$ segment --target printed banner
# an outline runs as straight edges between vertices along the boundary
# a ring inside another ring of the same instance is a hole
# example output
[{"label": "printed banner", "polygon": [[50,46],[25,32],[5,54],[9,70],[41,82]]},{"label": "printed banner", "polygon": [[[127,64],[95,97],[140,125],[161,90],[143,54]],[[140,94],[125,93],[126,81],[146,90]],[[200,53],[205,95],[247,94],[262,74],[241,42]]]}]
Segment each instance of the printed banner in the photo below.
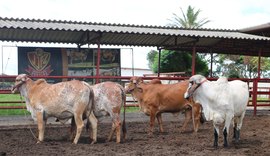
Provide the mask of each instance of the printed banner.
[{"label": "printed banner", "polygon": [[[18,47],[18,74],[25,73],[32,76],[92,76],[96,75],[97,53],[97,49],[79,48],[58,48],[36,47]],[[100,66],[99,75],[104,76],[121,76],[120,53],[120,49],[101,49],[100,62]],[[55,82],[62,81],[62,79],[51,80],[51,82]],[[94,83],[94,80],[88,80],[82,79],[90,83]],[[109,81],[107,79],[101,81]]]}]

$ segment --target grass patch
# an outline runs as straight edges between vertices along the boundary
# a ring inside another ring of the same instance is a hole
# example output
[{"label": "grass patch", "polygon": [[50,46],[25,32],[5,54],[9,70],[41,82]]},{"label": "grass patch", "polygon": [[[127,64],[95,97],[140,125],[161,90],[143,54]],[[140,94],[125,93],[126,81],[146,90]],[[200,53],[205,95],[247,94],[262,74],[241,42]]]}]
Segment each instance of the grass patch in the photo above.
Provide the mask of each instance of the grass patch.
[{"label": "grass patch", "polygon": [[[126,112],[139,112],[139,107],[126,107]],[[124,111],[123,107],[121,111],[123,114],[123,109]]]},{"label": "grass patch", "polygon": [[[21,100],[21,98],[19,94],[0,94],[0,101],[18,101],[18,103],[0,103],[0,107],[3,106],[25,106],[25,104],[20,102]],[[30,113],[25,109],[0,109],[0,116],[18,115],[26,115],[24,114],[30,115]],[[126,112],[139,112],[139,107],[127,107],[126,110]],[[123,114],[123,107],[121,111]],[[24,101],[23,97],[22,100]]]},{"label": "grass patch", "polygon": [[[0,103],[0,107],[3,106],[25,106],[25,103],[20,103],[21,99],[19,94],[0,94],[0,101],[18,101],[18,103]],[[25,109],[0,109],[0,116],[18,115],[25,115],[25,114],[29,115],[30,113]],[[23,98],[22,100],[24,100]]]}]

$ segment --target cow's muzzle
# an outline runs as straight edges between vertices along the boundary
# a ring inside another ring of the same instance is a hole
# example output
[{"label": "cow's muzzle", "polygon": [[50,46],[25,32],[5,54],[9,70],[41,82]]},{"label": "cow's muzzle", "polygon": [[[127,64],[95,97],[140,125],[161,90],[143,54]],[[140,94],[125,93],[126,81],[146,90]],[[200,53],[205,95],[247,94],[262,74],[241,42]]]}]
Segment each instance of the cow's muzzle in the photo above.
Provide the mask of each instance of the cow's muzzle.
[{"label": "cow's muzzle", "polygon": [[20,82],[16,84],[11,87],[11,91],[13,94],[17,92],[18,91],[18,87],[19,88],[26,82],[24,81],[20,81]]},{"label": "cow's muzzle", "polygon": [[184,95],[184,98],[188,100],[190,97],[190,95],[187,91]]}]

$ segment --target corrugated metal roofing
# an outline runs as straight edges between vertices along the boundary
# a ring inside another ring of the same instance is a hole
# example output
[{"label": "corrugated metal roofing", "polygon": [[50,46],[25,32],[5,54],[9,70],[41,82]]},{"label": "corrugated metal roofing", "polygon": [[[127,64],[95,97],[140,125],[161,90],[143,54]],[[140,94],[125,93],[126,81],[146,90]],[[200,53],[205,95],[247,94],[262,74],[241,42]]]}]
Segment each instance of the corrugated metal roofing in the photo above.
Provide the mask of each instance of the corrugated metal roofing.
[{"label": "corrugated metal roofing", "polygon": [[242,29],[240,29],[240,32],[251,34],[263,36],[270,37],[270,23],[267,23],[263,24],[255,26]]},{"label": "corrugated metal roofing", "polygon": [[194,44],[197,46],[197,51],[204,52],[208,52],[210,51],[220,53],[225,53],[253,55],[257,55],[259,49],[263,48],[263,56],[270,56],[270,38],[242,33],[236,30],[203,29],[190,29],[154,26],[132,25],[111,24],[105,23],[78,22],[74,21],[39,20],[33,19],[25,19],[3,18],[0,17],[0,40],[5,41],[20,41],[35,42],[58,43],[73,43],[82,45],[83,44],[95,44],[99,43],[105,45],[119,45],[142,46],[152,46],[163,47],[168,49],[191,50]]}]

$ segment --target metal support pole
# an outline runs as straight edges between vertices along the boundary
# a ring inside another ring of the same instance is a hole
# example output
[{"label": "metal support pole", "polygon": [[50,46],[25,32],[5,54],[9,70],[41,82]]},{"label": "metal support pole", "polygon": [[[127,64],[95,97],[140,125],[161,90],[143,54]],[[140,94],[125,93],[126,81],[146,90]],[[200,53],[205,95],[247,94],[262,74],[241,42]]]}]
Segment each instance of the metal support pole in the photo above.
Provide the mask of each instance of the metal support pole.
[{"label": "metal support pole", "polygon": [[161,52],[161,48],[158,48],[158,77],[160,77],[160,66]]},{"label": "metal support pole", "polygon": [[211,58],[210,67],[210,77],[213,77],[213,54],[211,50],[211,54],[209,55],[211,55],[210,60]]},{"label": "metal support pole", "polygon": [[[99,77],[99,73],[100,63],[100,52],[101,54],[100,45],[100,40],[98,43],[97,55],[97,59],[96,70],[96,76]],[[95,81],[96,84],[99,83],[99,78],[96,78],[96,83]]]},{"label": "metal support pole", "polygon": [[195,75],[195,68],[196,54],[196,48],[194,44],[192,54],[192,75]]},{"label": "metal support pole", "polygon": [[252,96],[253,94],[252,99],[252,103],[254,107],[254,111],[253,115],[256,116],[257,106],[257,96],[258,82],[258,78],[254,78],[253,83],[253,89]]},{"label": "metal support pole", "polygon": [[133,48],[131,48],[132,56],[132,76],[134,76],[134,57]]},{"label": "metal support pole", "polygon": [[261,53],[262,49],[260,49],[258,55],[258,78],[260,78],[261,68]]},{"label": "metal support pole", "polygon": [[3,56],[3,44],[1,47],[1,53],[2,61],[1,59],[2,63],[2,69],[1,67],[2,71],[2,75],[4,75],[3,66],[4,66],[3,63],[3,59],[4,61]]}]

